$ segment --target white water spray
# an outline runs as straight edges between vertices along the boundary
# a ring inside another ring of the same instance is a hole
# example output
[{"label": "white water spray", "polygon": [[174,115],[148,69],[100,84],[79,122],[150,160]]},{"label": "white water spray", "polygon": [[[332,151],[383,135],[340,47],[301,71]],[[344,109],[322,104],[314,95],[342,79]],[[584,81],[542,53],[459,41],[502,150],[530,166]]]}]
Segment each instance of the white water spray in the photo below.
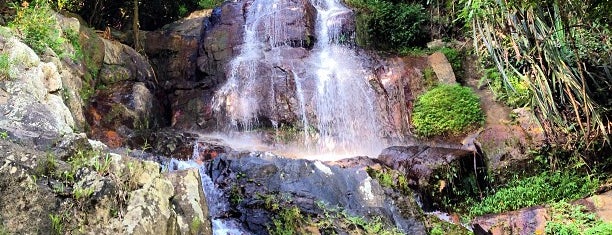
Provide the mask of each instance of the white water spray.
[{"label": "white water spray", "polygon": [[[384,147],[378,109],[375,104],[375,95],[367,80],[370,74],[364,65],[363,59],[354,50],[343,44],[351,38],[342,28],[347,18],[352,16],[351,10],[342,5],[339,0],[311,0],[317,12],[315,36],[317,40],[314,46],[300,64],[285,62],[294,58],[284,58],[280,51],[292,48],[285,41],[288,22],[283,22],[280,9],[287,6],[287,0],[254,0],[247,10],[244,28],[244,41],[240,53],[230,62],[227,82],[216,94],[214,100],[215,112],[224,113],[230,130],[251,130],[257,125],[259,117],[266,111],[273,114],[278,106],[274,85],[280,83],[273,77],[261,78],[263,68],[280,68],[292,78],[295,86],[293,97],[298,104],[293,111],[300,121],[296,124],[301,125],[303,140],[301,144],[305,152],[315,153],[376,154]],[[279,123],[273,115],[268,115],[271,123]],[[260,86],[264,81],[269,87]],[[294,71],[304,71],[299,75]]]}]

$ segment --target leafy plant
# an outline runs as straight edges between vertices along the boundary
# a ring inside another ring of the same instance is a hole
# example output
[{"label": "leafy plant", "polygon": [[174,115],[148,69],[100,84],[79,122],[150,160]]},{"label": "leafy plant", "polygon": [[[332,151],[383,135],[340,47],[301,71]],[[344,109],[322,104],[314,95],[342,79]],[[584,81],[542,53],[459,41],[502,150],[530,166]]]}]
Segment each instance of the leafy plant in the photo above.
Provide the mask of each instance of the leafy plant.
[{"label": "leafy plant", "polygon": [[443,53],[447,59],[449,63],[450,63],[454,73],[459,80],[463,79],[464,74],[464,70],[462,64],[462,63],[464,56],[462,52],[454,48],[446,47],[442,47],[439,51]]},{"label": "leafy plant", "polygon": [[563,147],[569,150],[583,149],[594,146],[595,142],[609,142],[610,128],[608,124],[610,120],[610,106],[609,92],[612,86],[609,82],[611,65],[609,61],[612,44],[609,26],[600,22],[606,19],[595,13],[610,7],[609,3],[576,0],[564,1],[555,0],[542,2],[534,1],[461,0],[463,7],[460,16],[471,29],[474,41],[474,47],[480,55],[487,56],[499,73],[505,86],[512,87],[511,77],[515,75],[519,78],[525,80],[533,97],[531,104],[547,134],[555,139],[564,139]]},{"label": "leafy plant", "polygon": [[273,219],[273,228],[269,229],[269,233],[272,235],[288,235],[297,234],[297,228],[299,228],[302,221],[305,219],[301,213],[299,207],[294,206],[290,208],[283,208],[278,214],[277,218]]},{"label": "leafy plant", "polygon": [[60,55],[64,52],[61,46],[65,40],[62,36],[61,30],[57,26],[56,19],[46,1],[36,0],[28,4],[23,4],[22,6],[14,5],[17,13],[13,21],[9,23],[9,27],[13,28],[22,34],[24,42],[28,45],[38,54],[43,54],[47,47],[52,49],[56,54]]},{"label": "leafy plant", "polygon": [[199,217],[194,217],[191,222],[189,226],[189,230],[191,234],[199,234],[200,230],[202,227],[202,223]]},{"label": "leafy plant", "polygon": [[532,96],[528,81],[524,77],[520,77],[519,75],[508,73],[508,78],[506,82],[496,68],[490,68],[485,70],[483,80],[489,81],[489,86],[495,97],[499,101],[501,101],[512,107],[522,107],[531,104],[531,98]]},{"label": "leafy plant", "polygon": [[210,9],[214,8],[218,6],[225,1],[223,0],[199,0],[198,2],[198,6],[202,9]]},{"label": "leafy plant", "polygon": [[552,203],[549,208],[549,211],[551,215],[551,220],[546,223],[546,234],[563,235],[583,235],[612,234],[612,223],[608,222],[604,222],[600,219],[597,218],[595,214],[587,212],[586,208],[581,205],[573,205],[566,202]]},{"label": "leafy plant", "polygon": [[72,192],[74,197],[77,201],[79,200],[86,199],[92,196],[94,191],[94,188],[92,187],[83,188],[78,186],[74,188],[73,192]]},{"label": "leafy plant", "polygon": [[350,6],[357,9],[358,14],[357,21],[357,31],[358,43],[363,44],[378,49],[393,51],[398,51],[405,47],[422,46],[426,42],[428,35],[425,27],[428,21],[429,17],[423,6],[418,3],[406,3],[381,0],[347,0],[346,3]]},{"label": "leafy plant", "polygon": [[51,224],[52,234],[54,234],[58,235],[63,234],[62,231],[63,229],[62,218],[60,215],[50,214],[49,213],[49,217],[51,221]]},{"label": "leafy plant", "polygon": [[412,122],[417,134],[425,137],[444,134],[459,134],[467,128],[479,125],[484,121],[484,114],[481,108],[479,99],[470,88],[457,85],[440,85],[427,92],[417,98],[412,115]]},{"label": "leafy plant", "polygon": [[43,176],[49,176],[55,172],[58,166],[58,163],[56,157],[51,153],[47,153],[45,157],[45,158],[38,162],[35,168],[36,175]]},{"label": "leafy plant", "polygon": [[599,184],[599,180],[584,176],[580,176],[569,173],[555,172],[544,172],[539,175],[511,182],[506,186],[497,190],[494,194],[486,197],[481,201],[474,204],[469,210],[470,216],[478,216],[486,214],[504,212],[532,206],[555,202],[561,200],[574,200],[588,195],[594,192]]},{"label": "leafy plant", "polygon": [[10,71],[11,63],[9,55],[6,53],[2,52],[1,54],[0,52],[0,81],[5,80],[11,78],[11,73]]}]

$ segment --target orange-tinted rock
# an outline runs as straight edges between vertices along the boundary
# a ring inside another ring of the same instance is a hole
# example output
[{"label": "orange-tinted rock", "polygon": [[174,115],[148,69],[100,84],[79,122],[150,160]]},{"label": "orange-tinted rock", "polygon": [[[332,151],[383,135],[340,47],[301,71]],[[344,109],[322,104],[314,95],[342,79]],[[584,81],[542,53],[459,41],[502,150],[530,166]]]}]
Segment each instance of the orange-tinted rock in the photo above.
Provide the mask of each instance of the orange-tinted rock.
[{"label": "orange-tinted rock", "polygon": [[116,132],[114,131],[103,131],[102,134],[102,136],[97,136],[100,137],[101,141],[111,148],[117,148],[122,146],[123,144],[124,139]]},{"label": "orange-tinted rock", "polygon": [[546,221],[550,219],[549,215],[546,208],[540,206],[536,207],[532,207],[506,213],[482,216],[477,218],[472,221],[474,228],[474,233],[477,235],[513,235],[518,234],[522,235],[541,234],[545,234]]}]

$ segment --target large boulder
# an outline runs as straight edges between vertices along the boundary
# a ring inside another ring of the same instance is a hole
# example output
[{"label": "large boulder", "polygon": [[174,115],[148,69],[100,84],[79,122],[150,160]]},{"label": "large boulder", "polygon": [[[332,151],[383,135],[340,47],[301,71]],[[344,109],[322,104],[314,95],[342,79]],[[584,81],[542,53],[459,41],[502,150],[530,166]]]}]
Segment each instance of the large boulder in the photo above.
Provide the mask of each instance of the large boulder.
[{"label": "large boulder", "polygon": [[90,126],[90,136],[101,140],[111,147],[116,148],[124,145],[126,140],[140,131],[144,131],[168,125],[163,103],[158,97],[157,90],[157,83],[153,69],[149,63],[148,59],[131,48],[120,43],[103,39],[104,45],[104,58],[99,77],[100,86],[104,89],[98,89],[92,97],[86,111],[87,120]]},{"label": "large boulder", "polygon": [[[239,156],[223,155],[205,164],[205,172],[224,193],[225,200],[230,201],[231,207],[222,209],[211,216],[230,217],[239,220],[244,226],[246,230],[254,234],[266,234],[267,226],[271,224],[274,217],[274,209],[266,207],[266,203],[278,203],[286,208],[294,206],[306,214],[311,214],[314,218],[318,214],[323,214],[319,204],[345,209],[351,215],[368,218],[379,217],[384,223],[396,225],[407,234],[425,234],[425,229],[420,217],[403,217],[399,209],[394,205],[393,200],[386,195],[384,190],[377,180],[370,178],[363,164],[372,164],[372,161],[357,161],[363,163],[340,163],[343,167],[315,161],[286,159],[267,153],[243,153]],[[402,210],[415,211],[414,214],[422,213],[414,200],[407,200],[408,204],[402,204]],[[290,204],[286,205],[281,202],[266,202],[266,198],[289,198]],[[338,232],[342,233],[342,228],[338,228]]]},{"label": "large boulder", "polygon": [[444,54],[441,52],[436,52],[428,57],[428,61],[430,65],[435,73],[438,80],[441,84],[457,84],[455,74],[451,65]]},{"label": "large boulder", "polygon": [[9,62],[7,77],[0,80],[0,129],[6,130],[14,137],[33,143],[48,145],[64,134],[73,132],[75,124],[72,114],[63,101],[63,93],[64,89],[61,76],[55,63],[43,63],[33,50],[21,42],[15,37],[2,34],[0,40],[1,53],[7,55]]},{"label": "large boulder", "polygon": [[161,85],[164,89],[183,88],[187,87],[192,88],[200,86],[197,80],[199,72],[197,66],[198,49],[202,40],[203,31],[207,21],[213,11],[209,9],[193,12],[187,17],[167,25],[158,30],[145,33],[145,40],[144,44],[146,53],[151,60]]},{"label": "large boulder", "polygon": [[487,123],[484,129],[474,140],[480,147],[487,158],[487,166],[496,184],[503,184],[515,174],[518,173],[529,175],[537,173],[538,164],[533,159],[532,151],[537,151],[545,145],[547,140],[541,127],[534,114],[527,108],[521,108],[510,111],[515,118],[515,122]]},{"label": "large boulder", "polygon": [[476,218],[472,221],[474,228],[474,233],[480,235],[494,235],[527,234],[544,234],[547,221],[551,219],[546,208],[541,206],[537,206],[500,214],[489,215]]},{"label": "large boulder", "polygon": [[[71,167],[68,163],[45,152],[40,151],[5,140],[0,139],[0,149],[4,154],[0,155],[0,226],[4,232],[19,234],[43,233],[48,234],[80,233],[95,234],[212,234],[211,222],[208,215],[208,209],[198,169],[189,169],[164,173],[157,162],[145,161],[106,152],[98,149],[92,152],[93,146],[81,150],[81,152],[93,153],[74,174],[69,174]],[[89,165],[92,160],[100,163]],[[75,142],[68,140],[64,142]]]},{"label": "large boulder", "polygon": [[140,131],[147,131],[152,128],[159,127],[164,125],[164,116],[163,109],[160,110],[161,104],[144,83],[128,81],[114,84],[103,90],[98,90],[93,98],[87,110],[87,115],[89,123],[91,127],[90,134],[93,137],[102,141],[111,147],[116,148],[124,145],[126,140],[136,135]]},{"label": "large boulder", "polygon": [[140,54],[132,48],[118,42],[102,39],[104,43],[104,61],[99,76],[102,84],[107,85],[111,85],[118,82],[125,81],[135,81],[147,83],[151,86],[156,82],[155,73],[147,58]]},{"label": "large boulder", "polygon": [[[465,149],[437,147],[432,147],[421,145],[415,146],[395,146],[387,148],[379,155],[377,160],[382,164],[404,173],[406,175],[409,185],[414,188],[421,194],[425,209],[432,209],[448,206],[444,199],[451,200],[461,200],[461,198],[456,198],[461,192],[473,193],[483,189],[485,185],[484,180],[485,174],[483,157],[477,152]],[[465,181],[470,178],[474,181]]]}]

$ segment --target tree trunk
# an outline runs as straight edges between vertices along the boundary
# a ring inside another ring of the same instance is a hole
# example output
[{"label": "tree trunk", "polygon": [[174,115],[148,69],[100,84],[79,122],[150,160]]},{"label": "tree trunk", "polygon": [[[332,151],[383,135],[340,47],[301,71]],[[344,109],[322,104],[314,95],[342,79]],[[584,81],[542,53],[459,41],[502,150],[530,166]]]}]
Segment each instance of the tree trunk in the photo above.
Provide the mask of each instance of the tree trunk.
[{"label": "tree trunk", "polygon": [[139,0],[134,0],[134,8],[133,27],[134,45],[134,49],[139,53],[143,51],[143,50],[140,39],[139,26],[139,9],[138,11]]}]

